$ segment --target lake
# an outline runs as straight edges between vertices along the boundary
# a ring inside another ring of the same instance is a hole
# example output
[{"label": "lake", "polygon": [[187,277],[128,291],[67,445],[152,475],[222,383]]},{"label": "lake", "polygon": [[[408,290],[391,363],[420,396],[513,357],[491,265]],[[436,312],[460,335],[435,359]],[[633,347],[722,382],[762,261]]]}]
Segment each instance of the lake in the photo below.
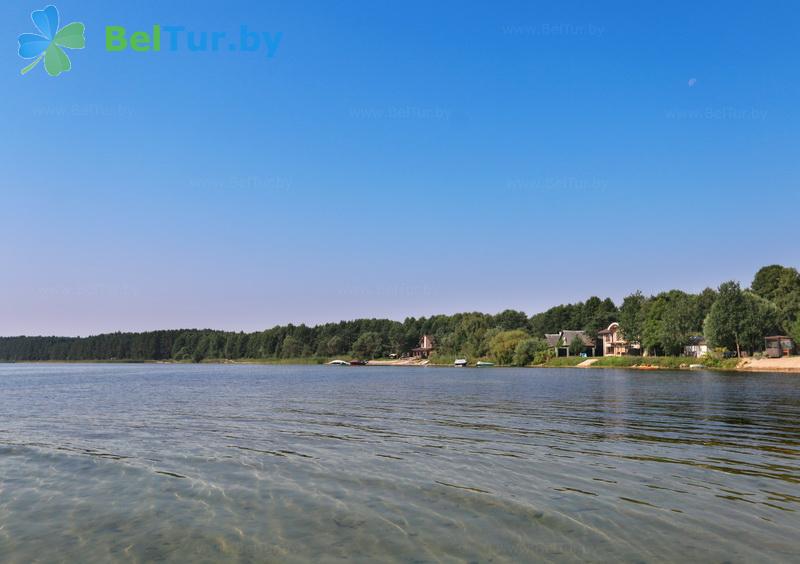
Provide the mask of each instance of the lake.
[{"label": "lake", "polygon": [[450,369],[442,368],[204,365],[8,365],[0,365],[0,562],[56,562],[527,562],[797,562],[800,551],[800,375],[557,369]]}]

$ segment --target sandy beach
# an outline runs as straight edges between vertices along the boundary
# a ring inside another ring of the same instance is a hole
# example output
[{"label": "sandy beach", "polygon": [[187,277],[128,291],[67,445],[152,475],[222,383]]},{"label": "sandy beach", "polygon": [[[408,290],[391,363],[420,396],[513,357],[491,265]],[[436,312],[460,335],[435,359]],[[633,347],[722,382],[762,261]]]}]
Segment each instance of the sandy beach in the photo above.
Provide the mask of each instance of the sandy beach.
[{"label": "sandy beach", "polygon": [[800,356],[794,356],[772,359],[743,359],[741,363],[737,366],[737,370],[757,372],[796,372],[800,373]]}]

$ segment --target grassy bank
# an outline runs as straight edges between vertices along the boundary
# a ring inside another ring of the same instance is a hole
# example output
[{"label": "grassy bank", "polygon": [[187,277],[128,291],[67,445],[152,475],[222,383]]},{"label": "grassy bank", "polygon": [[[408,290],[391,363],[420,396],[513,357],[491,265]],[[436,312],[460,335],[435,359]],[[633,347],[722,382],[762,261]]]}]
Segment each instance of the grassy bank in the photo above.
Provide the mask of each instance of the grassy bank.
[{"label": "grassy bank", "polygon": [[[453,355],[433,354],[429,358],[430,364],[440,366],[453,366],[456,359],[459,358],[464,358]],[[471,364],[476,361],[470,360]]]},{"label": "grassy bank", "polygon": [[696,358],[680,357],[601,357],[593,366],[600,368],[604,367],[611,368],[630,368],[646,366],[649,367],[656,367],[668,369],[675,369],[686,368],[692,364],[702,364],[701,360]]},{"label": "grassy bank", "polygon": [[[739,359],[725,359],[682,357],[600,357],[588,368],[610,368],[633,369],[645,367],[652,367],[675,370],[686,369],[693,364],[701,364],[708,369],[725,370],[737,370]],[[327,357],[300,358],[270,359],[238,359],[234,360],[218,359],[205,359],[200,364],[277,365],[322,365],[334,359]],[[115,359],[113,360],[44,361],[18,361],[19,363],[64,364],[121,364],[126,363],[149,364],[195,364],[190,360],[177,361],[173,360],[133,360]],[[575,367],[588,359],[581,357],[564,357],[551,359],[543,364],[530,365],[526,368],[568,368]],[[436,355],[430,358],[430,366],[452,366],[457,356]],[[348,361],[350,357],[345,355],[337,358]],[[493,361],[490,357],[476,360]],[[470,359],[470,365],[474,367],[475,359]],[[17,363],[0,361],[0,364]],[[496,367],[505,367],[498,363]]]},{"label": "grassy bank", "polygon": [[553,358],[544,363],[536,366],[545,367],[561,368],[566,367],[574,367],[588,359],[581,357],[562,357],[560,358]]},{"label": "grassy bank", "polygon": [[[314,357],[298,357],[296,358],[280,358],[258,359],[238,359],[234,360],[214,359],[205,359],[201,363],[210,364],[247,364],[270,365],[320,365],[330,361],[330,358]],[[349,360],[349,358],[345,357],[341,360]]]},{"label": "grassy bank", "polygon": [[684,369],[694,364],[702,365],[708,368],[728,370],[736,369],[739,359],[724,359],[685,357],[602,357],[592,366],[599,368],[625,368],[648,367],[655,367],[667,369]]},{"label": "grassy bank", "polygon": [[[599,357],[590,368],[632,368],[653,367],[676,370],[685,369],[694,364],[700,364],[710,369],[729,370],[736,370],[739,359],[724,359],[685,357],[637,357],[633,356],[619,357],[609,357]],[[588,359],[580,357],[569,357],[567,358],[556,358],[537,366],[554,368],[575,366]]]}]

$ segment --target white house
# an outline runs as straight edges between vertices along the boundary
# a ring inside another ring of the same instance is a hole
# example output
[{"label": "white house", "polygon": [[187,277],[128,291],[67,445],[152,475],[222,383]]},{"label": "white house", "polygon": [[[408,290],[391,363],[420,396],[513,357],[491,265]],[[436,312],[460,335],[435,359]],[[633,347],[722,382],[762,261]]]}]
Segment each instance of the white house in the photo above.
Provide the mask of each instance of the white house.
[{"label": "white house", "polygon": [[703,336],[695,336],[689,338],[689,344],[684,347],[684,356],[699,358],[708,354],[709,352],[709,348],[705,339]]}]

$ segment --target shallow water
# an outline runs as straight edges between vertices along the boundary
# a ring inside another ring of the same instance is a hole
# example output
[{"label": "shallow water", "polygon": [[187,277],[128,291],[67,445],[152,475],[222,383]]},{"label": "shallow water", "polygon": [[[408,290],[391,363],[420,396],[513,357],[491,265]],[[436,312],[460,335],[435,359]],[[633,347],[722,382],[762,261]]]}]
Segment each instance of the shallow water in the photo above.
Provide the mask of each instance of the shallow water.
[{"label": "shallow water", "polygon": [[341,561],[451,562],[590,561],[651,562],[797,562],[800,551],[800,377],[780,374],[648,373],[608,370],[551,370],[149,365],[0,365],[0,560],[4,562],[326,562]]}]

